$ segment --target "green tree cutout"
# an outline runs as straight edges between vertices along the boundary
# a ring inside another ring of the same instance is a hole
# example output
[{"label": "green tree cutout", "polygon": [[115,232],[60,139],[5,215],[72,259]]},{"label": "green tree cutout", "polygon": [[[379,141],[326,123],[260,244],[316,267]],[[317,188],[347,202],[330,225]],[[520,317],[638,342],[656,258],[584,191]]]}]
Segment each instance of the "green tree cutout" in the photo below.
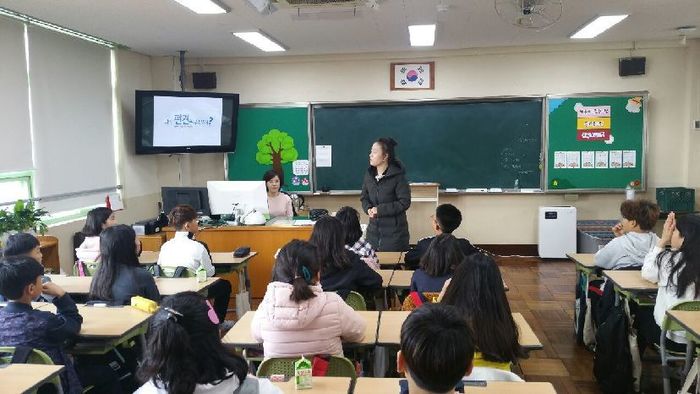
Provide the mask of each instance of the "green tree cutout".
[{"label": "green tree cutout", "polygon": [[298,158],[298,152],[294,145],[294,139],[285,132],[275,129],[270,129],[257,143],[258,151],[256,154],[256,160],[259,164],[268,165],[272,164],[272,169],[278,174],[282,183],[284,183],[284,174],[282,164],[292,162]]}]

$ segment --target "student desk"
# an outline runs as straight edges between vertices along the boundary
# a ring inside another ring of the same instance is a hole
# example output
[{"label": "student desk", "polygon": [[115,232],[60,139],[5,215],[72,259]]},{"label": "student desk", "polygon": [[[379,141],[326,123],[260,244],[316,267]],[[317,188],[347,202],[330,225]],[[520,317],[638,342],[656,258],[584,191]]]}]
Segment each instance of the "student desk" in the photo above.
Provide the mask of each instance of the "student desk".
[{"label": "student desk", "polygon": [[[666,310],[666,317],[674,320],[680,324],[687,332],[686,337],[688,340],[688,347],[687,351],[692,357],[696,345],[700,344],[700,311]],[[698,372],[700,368],[700,356],[697,355],[686,377],[683,387],[680,392],[685,393],[689,392],[690,388],[694,381],[698,384],[700,384],[700,376]],[[687,356],[688,361],[690,356]]]},{"label": "student desk", "polygon": [[[256,312],[254,311],[248,311],[235,324],[222,339],[223,344],[230,347],[245,348],[261,348],[262,344],[254,339],[251,332],[251,323]],[[379,318],[379,311],[356,311],[366,320],[365,336],[363,340],[357,345],[362,346],[370,346],[376,344],[377,334],[377,329]],[[352,346],[353,344],[347,344]]]},{"label": "student desk", "polygon": [[[161,296],[173,295],[182,292],[189,291],[202,292],[220,278],[212,277],[205,282],[198,282],[193,278],[154,278]],[[80,294],[84,295],[89,293],[92,277],[69,276],[61,275],[48,275],[53,282],[65,290],[68,294]]]},{"label": "student desk", "polygon": [[379,273],[382,278],[382,287],[386,289],[389,285],[391,281],[391,279],[394,273],[394,269],[381,269],[379,270],[375,271]]},{"label": "student desk", "polygon": [[[146,331],[146,326],[151,314],[139,310],[130,306],[111,307],[88,306],[83,304],[78,304],[78,310],[83,319],[78,342],[70,351],[70,353],[79,353],[103,354],[115,347],[135,337],[144,335]],[[51,303],[38,309],[56,313],[56,307]]]},{"label": "student desk", "polygon": [[140,264],[145,265],[152,265],[156,264],[158,260],[159,252],[157,251],[142,251],[139,257],[139,260]]},{"label": "student desk", "polygon": [[285,393],[293,393],[297,392],[307,394],[348,394],[351,383],[351,378],[347,377],[313,377],[312,381],[313,385],[312,389],[298,391],[295,389],[294,378],[292,377],[288,382],[273,382],[273,384],[281,389]]},{"label": "student desk", "polygon": [[[465,386],[465,393],[481,393],[485,394],[496,393],[508,393],[515,394],[519,393],[536,394],[555,394],[556,392],[552,384],[548,382],[502,382],[495,381],[491,382],[487,382],[485,387],[479,387]],[[362,377],[357,379],[355,386],[354,393],[360,394],[367,393],[399,393],[399,384],[400,378],[366,378]]]},{"label": "student desk", "polygon": [[[397,346],[400,344],[400,335],[401,327],[410,312],[406,311],[386,311],[381,314],[377,336],[377,342],[380,345]],[[520,313],[512,313],[516,325],[520,333],[520,345],[527,350],[535,350],[542,349],[543,345],[525,319]]]},{"label": "student desk", "polygon": [[393,275],[389,283],[389,287],[400,289],[409,289],[412,277],[415,271],[409,270],[395,270]]},{"label": "student desk", "polygon": [[7,394],[24,393],[37,389],[39,385],[45,383],[53,378],[63,370],[65,366],[59,365],[25,364],[10,364],[5,366],[0,367],[0,382],[2,382],[2,392]]},{"label": "student desk", "polygon": [[[293,239],[308,240],[312,230],[313,226],[291,226],[285,221],[272,221],[268,225],[260,226],[228,226],[201,229],[197,235],[197,239],[206,243],[212,253],[219,252],[230,253],[237,248],[243,246],[248,246],[257,252],[256,263],[249,266],[249,275],[251,279],[252,298],[262,298],[265,292],[270,279],[276,251]],[[175,232],[172,227],[163,228],[167,239],[171,239]]]},{"label": "student desk", "polygon": [[380,266],[391,266],[392,269],[396,264],[402,264],[404,261],[404,256],[405,252],[376,252],[377,254]]},{"label": "student desk", "polygon": [[641,271],[635,270],[605,270],[602,275],[606,277],[613,283],[616,292],[625,298],[633,300],[640,305],[654,305],[656,294],[659,286],[646,280],[641,277]]}]

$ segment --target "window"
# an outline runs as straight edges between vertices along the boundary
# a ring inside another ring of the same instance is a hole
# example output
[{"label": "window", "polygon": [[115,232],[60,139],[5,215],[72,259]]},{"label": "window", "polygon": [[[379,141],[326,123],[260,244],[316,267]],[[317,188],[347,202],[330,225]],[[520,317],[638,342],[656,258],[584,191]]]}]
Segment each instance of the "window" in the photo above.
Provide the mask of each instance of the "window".
[{"label": "window", "polygon": [[0,173],[0,204],[7,206],[19,199],[26,200],[33,197],[32,188],[32,172],[20,172],[18,173]]}]

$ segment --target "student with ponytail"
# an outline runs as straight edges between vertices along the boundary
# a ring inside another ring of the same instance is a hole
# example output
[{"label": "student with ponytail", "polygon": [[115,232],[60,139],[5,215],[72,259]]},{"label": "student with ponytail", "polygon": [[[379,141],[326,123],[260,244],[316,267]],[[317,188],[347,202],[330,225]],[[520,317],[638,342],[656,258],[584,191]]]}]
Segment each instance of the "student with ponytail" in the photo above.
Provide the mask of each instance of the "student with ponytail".
[{"label": "student with ponytail", "polygon": [[136,392],[137,394],[194,393],[198,394],[249,393],[272,394],[282,392],[267,379],[258,379],[247,374],[248,368],[244,359],[237,355],[226,350],[220,340],[218,326],[218,317],[207,300],[202,296],[194,292],[183,292],[165,299],[151,321],[144,358],[137,375],[144,383]]},{"label": "student with ponytail", "polygon": [[322,354],[343,355],[342,342],[359,342],[364,338],[365,322],[363,318],[343,301],[339,294],[323,292],[320,282],[320,270],[321,264],[316,246],[304,241],[293,240],[282,248],[276,258],[272,280],[268,285],[264,298],[255,314],[251,327],[253,337],[263,343],[265,357],[295,357],[303,354],[308,355]]}]

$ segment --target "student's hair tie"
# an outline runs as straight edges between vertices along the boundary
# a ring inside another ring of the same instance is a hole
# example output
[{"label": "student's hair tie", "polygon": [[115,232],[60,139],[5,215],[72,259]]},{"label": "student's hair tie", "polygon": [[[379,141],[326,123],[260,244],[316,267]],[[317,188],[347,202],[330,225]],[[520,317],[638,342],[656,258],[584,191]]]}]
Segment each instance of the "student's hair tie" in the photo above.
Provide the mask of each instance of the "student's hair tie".
[{"label": "student's hair tie", "polygon": [[213,324],[217,325],[221,322],[220,321],[218,317],[209,300],[205,300],[208,307],[208,311],[207,314],[209,319]]},{"label": "student's hair tie", "polygon": [[167,317],[168,320],[173,320],[174,322],[178,322],[178,315],[179,317],[183,317],[185,316],[181,313],[171,308],[167,307],[163,307],[163,310],[168,314]]},{"label": "student's hair tie", "polygon": [[307,283],[309,283],[311,280],[311,273],[309,269],[306,266],[302,265],[301,264],[300,269],[302,276]]}]

